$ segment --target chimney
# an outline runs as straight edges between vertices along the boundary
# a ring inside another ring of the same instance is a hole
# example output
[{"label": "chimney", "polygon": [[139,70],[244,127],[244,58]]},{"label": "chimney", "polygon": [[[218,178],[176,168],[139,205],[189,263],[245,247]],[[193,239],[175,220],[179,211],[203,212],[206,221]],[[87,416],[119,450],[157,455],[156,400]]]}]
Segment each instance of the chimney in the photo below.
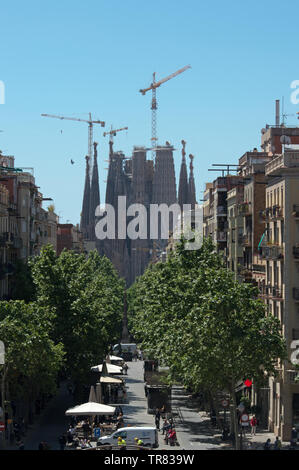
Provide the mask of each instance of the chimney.
[{"label": "chimney", "polygon": [[276,115],[275,124],[276,126],[280,126],[280,100],[276,100]]}]

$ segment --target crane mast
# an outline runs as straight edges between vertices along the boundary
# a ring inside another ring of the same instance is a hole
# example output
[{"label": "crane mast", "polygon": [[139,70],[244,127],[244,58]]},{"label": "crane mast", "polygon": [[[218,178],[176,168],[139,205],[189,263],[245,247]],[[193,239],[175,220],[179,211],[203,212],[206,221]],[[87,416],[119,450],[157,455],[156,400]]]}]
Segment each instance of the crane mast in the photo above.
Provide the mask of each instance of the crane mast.
[{"label": "crane mast", "polygon": [[[153,73],[153,81],[151,85],[147,88],[138,90],[143,95],[145,95],[147,91],[152,90],[152,99],[151,103],[152,117],[152,135],[151,139],[152,147],[154,149],[157,144],[158,139],[157,136],[157,97],[156,92],[157,88],[167,81],[182,73],[186,70],[192,66],[187,65],[168,76],[156,82],[156,72]],[[153,149],[152,154],[152,159],[155,160],[155,152]]]},{"label": "crane mast", "polygon": [[103,134],[104,138],[106,135],[110,135],[109,144],[110,149],[109,153],[109,157],[111,160],[113,153],[113,136],[116,136],[116,133],[123,130],[127,130],[128,128],[129,127],[125,127],[113,130],[111,125],[111,131],[104,132]]}]

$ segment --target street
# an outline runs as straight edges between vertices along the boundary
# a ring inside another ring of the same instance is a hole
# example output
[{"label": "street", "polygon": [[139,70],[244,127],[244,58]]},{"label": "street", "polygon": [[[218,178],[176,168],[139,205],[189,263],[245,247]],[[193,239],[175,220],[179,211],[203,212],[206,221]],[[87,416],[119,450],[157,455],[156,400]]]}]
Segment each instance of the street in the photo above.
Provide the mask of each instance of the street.
[{"label": "street", "polygon": [[[189,404],[186,394],[181,387],[173,387],[172,396],[172,404],[179,446],[171,447],[165,444],[161,430],[159,433],[159,449],[168,449],[173,451],[182,449],[189,450],[202,450],[221,449],[221,442],[218,437],[214,438],[207,420],[202,418],[202,415],[198,414],[196,408]],[[77,404],[73,402],[73,398],[69,396],[66,386],[66,384],[61,384],[57,395],[50,402],[39,418],[29,430],[23,440],[25,445],[25,450],[37,450],[38,446],[41,441],[46,441],[52,450],[59,450],[58,437],[67,430],[67,426],[70,420],[64,413],[67,409]],[[144,390],[143,371],[143,361],[128,362],[129,367],[127,376],[125,376],[127,389],[127,404],[121,404],[124,414],[125,425],[146,426],[154,426],[154,415],[148,414]],[[16,449],[16,445],[10,447]]]}]

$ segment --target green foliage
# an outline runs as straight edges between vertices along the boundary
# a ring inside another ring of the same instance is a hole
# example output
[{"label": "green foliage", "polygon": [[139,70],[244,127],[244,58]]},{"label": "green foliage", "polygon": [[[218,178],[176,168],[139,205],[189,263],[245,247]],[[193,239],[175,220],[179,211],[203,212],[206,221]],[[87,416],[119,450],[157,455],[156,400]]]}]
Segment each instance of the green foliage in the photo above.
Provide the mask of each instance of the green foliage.
[{"label": "green foliage", "polygon": [[240,283],[234,280],[233,274],[224,267],[221,257],[216,253],[210,239],[205,239],[200,250],[189,251],[184,249],[184,240],[180,242],[176,250],[165,263],[158,263],[148,268],[129,290],[128,297],[130,315],[129,320],[133,334],[146,351],[170,367],[171,377],[198,391],[203,388],[215,391],[224,389],[232,391],[237,381],[245,377],[260,380],[262,375],[275,373],[277,358],[285,358],[286,350],[281,334],[279,321],[272,316],[267,316],[264,305],[257,297],[257,290],[248,283]]},{"label": "green foliage", "polygon": [[53,340],[63,343],[66,353],[66,372],[76,382],[82,383],[88,379],[91,366],[100,363],[108,350],[109,344],[119,339],[121,332],[123,305],[124,282],[120,280],[110,261],[104,257],[100,257],[97,251],[91,252],[87,260],[83,254],[65,250],[57,258],[52,247],[48,245],[42,249],[41,255],[31,262],[33,280],[36,290],[37,304],[55,311],[53,323]]},{"label": "green foliage", "polygon": [[34,285],[32,279],[31,270],[29,265],[22,260],[17,260],[15,264],[15,271],[13,275],[12,290],[12,300],[23,300],[27,302],[33,301],[35,298],[35,292]]},{"label": "green foliage", "polygon": [[26,303],[23,301],[0,302],[0,337],[5,345],[5,368],[6,380],[9,385],[10,394],[13,399],[28,398],[34,399],[41,393],[55,393],[56,385],[57,374],[63,363],[64,351],[61,343],[55,344],[50,336],[52,328],[53,313],[35,303]]}]

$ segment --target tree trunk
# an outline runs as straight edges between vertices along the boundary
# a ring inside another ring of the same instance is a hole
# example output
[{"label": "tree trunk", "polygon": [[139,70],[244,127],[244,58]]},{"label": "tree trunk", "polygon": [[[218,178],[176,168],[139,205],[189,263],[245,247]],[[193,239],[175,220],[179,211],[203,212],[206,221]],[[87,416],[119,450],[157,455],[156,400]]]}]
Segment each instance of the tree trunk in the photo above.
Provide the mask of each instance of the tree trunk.
[{"label": "tree trunk", "polygon": [[233,406],[232,414],[233,416],[233,426],[235,437],[235,448],[236,450],[240,450],[240,448],[239,429],[237,415],[237,403],[235,389],[235,382],[233,379],[232,384],[231,394]]}]

